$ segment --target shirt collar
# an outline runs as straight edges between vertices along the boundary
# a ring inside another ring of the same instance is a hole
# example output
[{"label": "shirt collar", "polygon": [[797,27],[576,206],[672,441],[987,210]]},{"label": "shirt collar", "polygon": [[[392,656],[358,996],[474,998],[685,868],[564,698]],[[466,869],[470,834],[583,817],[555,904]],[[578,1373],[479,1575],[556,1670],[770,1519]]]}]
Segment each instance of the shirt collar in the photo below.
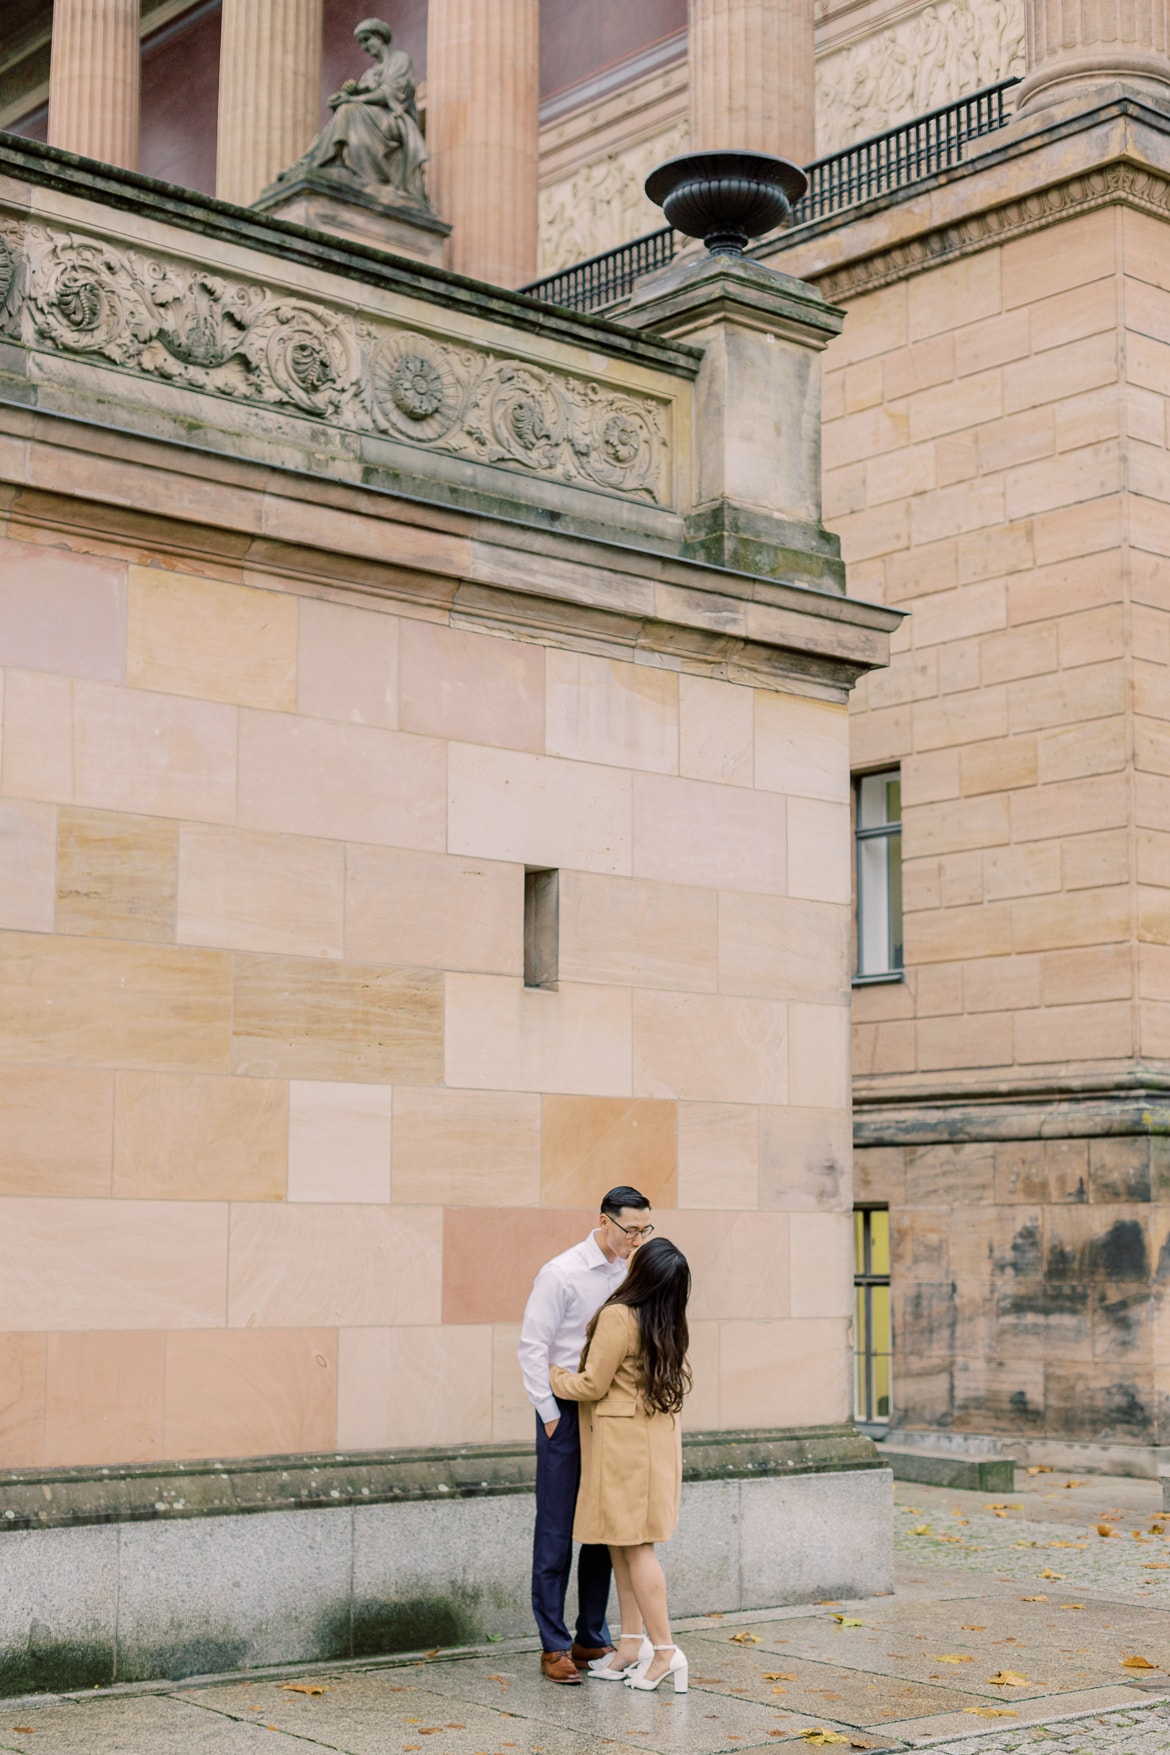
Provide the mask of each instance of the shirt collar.
[{"label": "shirt collar", "polygon": [[586,1266],[591,1270],[600,1267],[607,1268],[616,1264],[610,1263],[597,1242],[595,1233],[591,1232],[581,1246],[585,1255]]}]

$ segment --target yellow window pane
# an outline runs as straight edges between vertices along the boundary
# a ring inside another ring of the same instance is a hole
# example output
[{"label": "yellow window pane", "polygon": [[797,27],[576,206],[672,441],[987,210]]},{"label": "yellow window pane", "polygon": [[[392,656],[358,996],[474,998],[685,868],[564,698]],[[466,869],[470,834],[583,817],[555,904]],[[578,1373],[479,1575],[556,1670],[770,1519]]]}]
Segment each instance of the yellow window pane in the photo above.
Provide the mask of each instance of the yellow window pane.
[{"label": "yellow window pane", "polygon": [[867,1317],[866,1288],[858,1287],[855,1291],[856,1313],[856,1329],[855,1344],[858,1352],[865,1352],[870,1345]]},{"label": "yellow window pane", "polygon": [[875,1274],[888,1275],[890,1271],[890,1231],[888,1210],[874,1210],[869,1213],[871,1240],[871,1265],[869,1271]]},{"label": "yellow window pane", "polygon": [[856,1360],[856,1418],[863,1420],[870,1418],[866,1403],[867,1393],[866,1370],[866,1361],[864,1356],[859,1354]]},{"label": "yellow window pane", "polygon": [[890,1308],[890,1288],[886,1286],[876,1286],[871,1289],[872,1346],[874,1350],[881,1353],[888,1353],[892,1351]]},{"label": "yellow window pane", "polygon": [[864,1247],[864,1233],[865,1215],[860,1209],[854,1209],[854,1215],[855,1273],[860,1274],[865,1272]]},{"label": "yellow window pane", "polygon": [[889,1419],[891,1412],[891,1379],[890,1358],[885,1355],[876,1355],[873,1360],[873,1371],[875,1406],[874,1416],[881,1419]]}]

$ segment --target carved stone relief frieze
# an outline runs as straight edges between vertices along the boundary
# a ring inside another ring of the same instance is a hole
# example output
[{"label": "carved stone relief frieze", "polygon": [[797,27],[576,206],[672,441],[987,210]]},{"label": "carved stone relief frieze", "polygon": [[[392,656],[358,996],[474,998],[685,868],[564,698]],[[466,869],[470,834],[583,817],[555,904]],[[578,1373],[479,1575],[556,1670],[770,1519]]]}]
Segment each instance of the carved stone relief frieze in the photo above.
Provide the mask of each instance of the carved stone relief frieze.
[{"label": "carved stone relief frieze", "polygon": [[646,198],[643,186],[648,173],[664,160],[687,150],[688,126],[684,119],[664,131],[580,167],[573,174],[543,187],[539,199],[539,274],[545,275],[617,246],[663,225],[662,212]]},{"label": "carved stone relief frieze", "polygon": [[1022,0],[941,0],[817,59],[817,153],[822,156],[960,98],[980,88],[1024,71],[1024,21]]},{"label": "carved stone relief frieze", "polygon": [[344,427],[392,436],[420,448],[659,503],[669,500],[667,415],[665,401],[488,349],[377,321],[123,246],[34,224],[27,228],[21,254],[0,238],[0,313],[13,294],[25,342],[66,355],[107,361],[123,369],[193,389],[311,415]]}]

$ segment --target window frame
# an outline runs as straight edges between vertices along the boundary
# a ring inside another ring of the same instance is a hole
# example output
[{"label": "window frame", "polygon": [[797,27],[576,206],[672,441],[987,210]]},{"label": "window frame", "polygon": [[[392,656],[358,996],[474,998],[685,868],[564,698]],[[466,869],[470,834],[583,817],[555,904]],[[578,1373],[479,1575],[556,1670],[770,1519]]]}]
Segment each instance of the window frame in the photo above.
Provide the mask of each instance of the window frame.
[{"label": "window frame", "polygon": [[[899,930],[903,959],[901,964],[886,970],[862,972],[859,966],[863,952],[862,919],[863,894],[862,851],[864,842],[880,839],[888,840],[897,835],[899,839],[899,870],[902,864],[901,845],[904,819],[900,809],[898,820],[863,828],[860,822],[861,787],[864,781],[885,776],[897,776],[900,796],[901,790],[901,764],[894,763],[871,769],[856,771],[851,775],[851,797],[854,873],[854,903],[853,916],[855,950],[851,986],[856,987],[902,983],[905,979],[904,932]],[[893,941],[892,918],[887,900],[887,942]],[[904,925],[904,908],[900,908],[899,929]],[[899,901],[902,892],[899,883]]]},{"label": "window frame", "polygon": [[[857,1202],[853,1209],[854,1221],[861,1217],[864,1245],[860,1270],[855,1256],[853,1281],[854,1293],[854,1320],[856,1324],[857,1292],[865,1292],[865,1312],[864,1335],[856,1333],[854,1345],[854,1420],[858,1428],[874,1433],[885,1433],[893,1425],[893,1369],[894,1347],[892,1293],[892,1240],[889,1234],[889,1204],[881,1202]],[[874,1346],[873,1309],[872,1292],[877,1288],[889,1291],[889,1351],[880,1354]],[[874,1212],[887,1214],[887,1244],[890,1271],[883,1274],[874,1273],[872,1267],[872,1231],[871,1216]],[[877,1399],[873,1364],[881,1356],[888,1361],[888,1409],[885,1416],[876,1412]],[[865,1408],[861,1404],[861,1365],[863,1358],[865,1367]]]}]

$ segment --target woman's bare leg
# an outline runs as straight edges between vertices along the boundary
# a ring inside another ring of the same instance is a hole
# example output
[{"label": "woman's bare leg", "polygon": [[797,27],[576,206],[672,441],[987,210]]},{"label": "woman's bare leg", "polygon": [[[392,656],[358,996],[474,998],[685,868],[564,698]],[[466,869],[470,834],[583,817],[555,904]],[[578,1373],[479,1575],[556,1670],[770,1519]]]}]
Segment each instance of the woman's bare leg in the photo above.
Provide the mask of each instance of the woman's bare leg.
[{"label": "woman's bare leg", "polygon": [[609,1549],[619,1603],[622,1633],[615,1653],[606,1666],[618,1670],[625,1669],[636,1660],[642,1639],[642,1619],[632,1587],[626,1549],[611,1545]]},{"label": "woman's bare leg", "polygon": [[[644,1543],[623,1550],[637,1607],[652,1643],[657,1647],[671,1647],[672,1641],[669,1619],[665,1576],[652,1543]],[[652,1681],[667,1669],[671,1655],[670,1649],[655,1650],[653,1660],[644,1673]]]}]

